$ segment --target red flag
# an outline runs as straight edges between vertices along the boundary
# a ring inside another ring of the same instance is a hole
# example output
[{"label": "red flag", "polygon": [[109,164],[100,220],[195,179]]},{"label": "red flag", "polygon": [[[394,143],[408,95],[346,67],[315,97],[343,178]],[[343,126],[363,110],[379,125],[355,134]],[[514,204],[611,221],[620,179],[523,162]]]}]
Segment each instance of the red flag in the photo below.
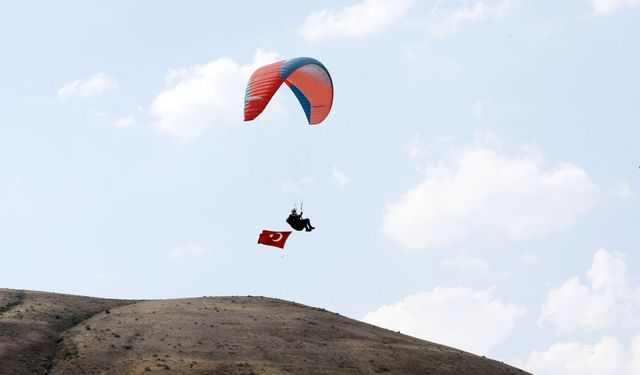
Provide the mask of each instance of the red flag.
[{"label": "red flag", "polygon": [[283,232],[263,230],[258,239],[258,243],[261,244],[282,248],[284,248],[285,243],[287,239],[292,232],[290,231],[281,231]]}]

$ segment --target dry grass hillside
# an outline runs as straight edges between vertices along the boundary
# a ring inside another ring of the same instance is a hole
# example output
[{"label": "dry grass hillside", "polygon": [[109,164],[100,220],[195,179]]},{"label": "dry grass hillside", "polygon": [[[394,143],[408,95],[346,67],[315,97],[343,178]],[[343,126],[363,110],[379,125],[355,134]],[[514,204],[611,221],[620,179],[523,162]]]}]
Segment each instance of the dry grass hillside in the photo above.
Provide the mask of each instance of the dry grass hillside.
[{"label": "dry grass hillside", "polygon": [[123,301],[35,292],[0,289],[0,374],[209,374],[216,375],[263,374],[268,375],[301,374],[394,374],[519,375],[525,372],[496,361],[373,326],[323,310],[281,300],[262,297],[213,297],[152,301]]}]

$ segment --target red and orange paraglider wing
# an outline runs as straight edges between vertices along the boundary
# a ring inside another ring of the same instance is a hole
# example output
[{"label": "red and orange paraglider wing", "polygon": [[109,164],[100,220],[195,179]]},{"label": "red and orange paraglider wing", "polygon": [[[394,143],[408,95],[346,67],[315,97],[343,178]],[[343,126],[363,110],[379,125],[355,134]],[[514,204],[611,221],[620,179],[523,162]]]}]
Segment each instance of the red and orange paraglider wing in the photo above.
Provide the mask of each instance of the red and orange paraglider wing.
[{"label": "red and orange paraglider wing", "polygon": [[333,84],[328,70],[318,61],[312,58],[300,57],[289,60],[278,62],[264,66],[256,70],[251,77],[246,89],[244,115],[245,121],[250,121],[257,117],[264,109],[283,82],[294,92],[306,115],[309,124],[319,124],[327,117],[331,109],[333,100]]},{"label": "red and orange paraglider wing", "polygon": [[280,71],[282,66],[285,61],[281,61],[261,67],[253,73],[246,88],[244,110],[244,121],[250,121],[257,117],[262,112],[284,80],[280,77]]}]

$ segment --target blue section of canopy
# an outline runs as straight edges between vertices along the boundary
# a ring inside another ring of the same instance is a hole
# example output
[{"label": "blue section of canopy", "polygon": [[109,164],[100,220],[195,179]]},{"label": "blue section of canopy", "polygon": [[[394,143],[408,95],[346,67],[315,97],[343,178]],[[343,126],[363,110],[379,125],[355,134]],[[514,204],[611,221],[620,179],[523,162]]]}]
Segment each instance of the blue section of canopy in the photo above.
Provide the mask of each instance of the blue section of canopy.
[{"label": "blue section of canopy", "polygon": [[311,104],[307,97],[304,95],[302,91],[295,86],[291,84],[290,88],[293,92],[299,101],[306,115],[308,121],[310,122],[311,120]]},{"label": "blue section of canopy", "polygon": [[313,64],[320,66],[326,73],[331,81],[331,77],[329,72],[323,64],[317,60],[313,58],[307,57],[297,57],[299,58],[294,58],[286,61],[282,66],[280,70],[280,75],[283,80],[286,80],[290,74],[291,74],[296,70],[304,65]]}]

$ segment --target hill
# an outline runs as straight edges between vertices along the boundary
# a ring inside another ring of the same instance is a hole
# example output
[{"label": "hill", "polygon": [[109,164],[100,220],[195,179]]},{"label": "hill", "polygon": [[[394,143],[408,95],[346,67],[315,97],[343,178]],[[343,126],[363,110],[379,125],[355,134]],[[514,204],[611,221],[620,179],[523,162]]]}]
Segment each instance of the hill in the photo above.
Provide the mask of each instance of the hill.
[{"label": "hill", "polygon": [[499,362],[451,348],[380,328],[323,310],[291,302],[265,297],[207,297],[187,299],[136,301],[106,299],[27,291],[0,289],[0,361],[2,374],[173,374],[179,373],[220,375],[349,374],[466,374],[519,375],[528,373]]}]

